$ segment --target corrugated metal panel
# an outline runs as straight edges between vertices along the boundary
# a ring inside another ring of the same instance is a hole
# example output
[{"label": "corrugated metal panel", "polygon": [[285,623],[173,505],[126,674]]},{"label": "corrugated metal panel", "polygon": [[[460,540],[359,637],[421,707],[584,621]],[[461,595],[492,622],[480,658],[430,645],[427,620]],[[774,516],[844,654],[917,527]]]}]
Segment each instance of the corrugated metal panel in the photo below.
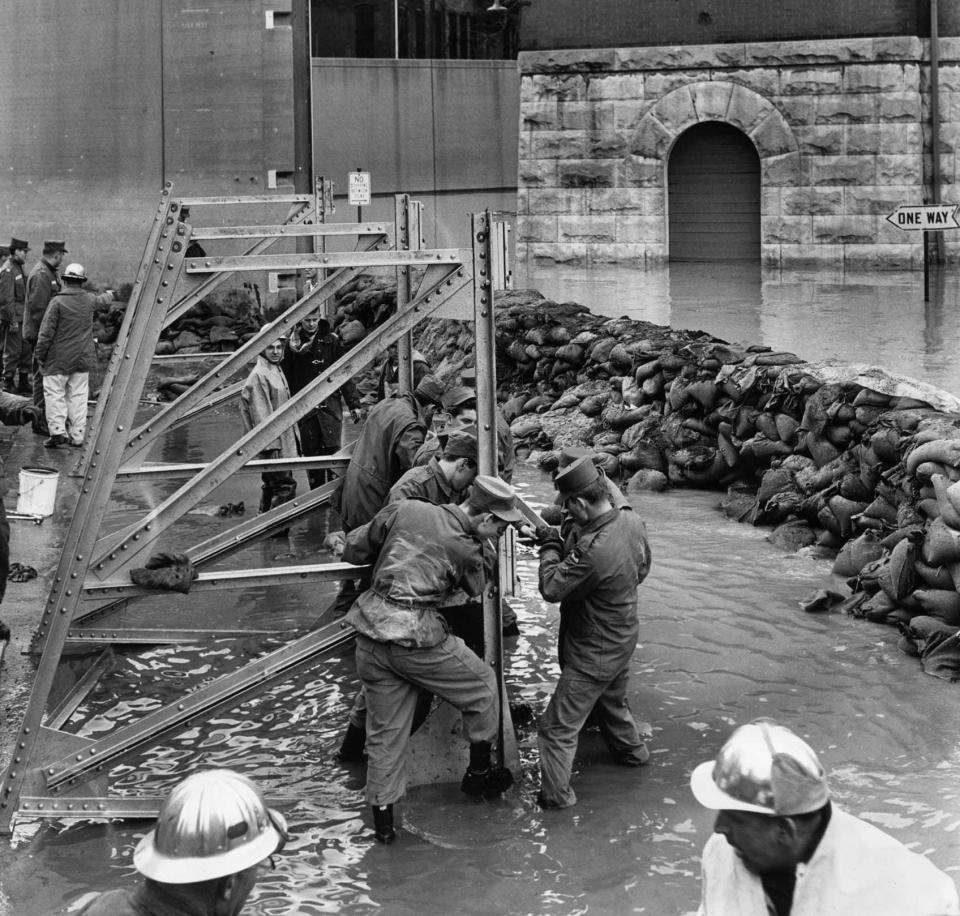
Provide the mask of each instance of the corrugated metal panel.
[{"label": "corrugated metal panel", "polygon": [[692,127],[679,138],[671,154],[668,167],[669,209],[669,260],[701,261],[718,260],[758,260],[760,256],[760,167],[759,158],[750,140],[739,129],[717,122],[709,122]]}]

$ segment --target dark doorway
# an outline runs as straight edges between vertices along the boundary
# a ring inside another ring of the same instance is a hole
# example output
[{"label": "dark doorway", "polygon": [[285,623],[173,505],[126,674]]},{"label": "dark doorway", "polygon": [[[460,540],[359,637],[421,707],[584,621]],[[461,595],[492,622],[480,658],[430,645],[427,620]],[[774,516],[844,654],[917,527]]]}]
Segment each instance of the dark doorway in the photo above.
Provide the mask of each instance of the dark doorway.
[{"label": "dark doorway", "polygon": [[718,122],[705,122],[688,129],[677,139],[668,163],[669,229],[669,260],[674,261],[711,261],[760,260],[760,162],[755,147],[745,134],[730,125]]}]

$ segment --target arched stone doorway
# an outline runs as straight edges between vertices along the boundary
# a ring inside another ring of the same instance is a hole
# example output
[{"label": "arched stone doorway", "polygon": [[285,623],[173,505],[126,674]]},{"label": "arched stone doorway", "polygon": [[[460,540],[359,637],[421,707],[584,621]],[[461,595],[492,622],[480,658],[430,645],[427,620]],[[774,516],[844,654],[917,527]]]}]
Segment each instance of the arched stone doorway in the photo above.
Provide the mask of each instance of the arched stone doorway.
[{"label": "arched stone doorway", "polygon": [[705,121],[691,127],[678,136],[669,156],[667,170],[668,192],[668,256],[670,261],[759,261],[761,254],[761,162],[755,146],[743,132],[732,125],[716,121]]}]

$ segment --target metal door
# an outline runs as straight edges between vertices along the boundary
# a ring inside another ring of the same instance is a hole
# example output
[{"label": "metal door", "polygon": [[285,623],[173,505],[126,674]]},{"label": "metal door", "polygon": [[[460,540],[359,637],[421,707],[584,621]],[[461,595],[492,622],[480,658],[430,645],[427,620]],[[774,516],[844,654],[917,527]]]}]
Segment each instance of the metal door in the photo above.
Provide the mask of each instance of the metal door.
[{"label": "metal door", "polygon": [[760,158],[749,138],[735,127],[719,122],[705,122],[689,129],[679,137],[671,153],[668,164],[669,220],[669,260],[674,261],[760,260]]}]

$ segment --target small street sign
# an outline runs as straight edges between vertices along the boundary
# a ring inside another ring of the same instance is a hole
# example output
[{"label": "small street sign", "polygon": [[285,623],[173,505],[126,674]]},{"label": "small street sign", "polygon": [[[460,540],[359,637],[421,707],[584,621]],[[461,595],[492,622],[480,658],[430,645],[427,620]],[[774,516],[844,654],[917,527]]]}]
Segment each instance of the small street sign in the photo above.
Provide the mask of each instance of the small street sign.
[{"label": "small street sign", "polygon": [[941,204],[939,205],[898,206],[895,211],[886,217],[887,221],[900,229],[908,231],[930,231],[960,228],[960,223],[957,219],[958,204]]},{"label": "small street sign", "polygon": [[370,171],[353,171],[348,173],[348,205],[358,207],[369,206],[371,202],[371,188]]}]

